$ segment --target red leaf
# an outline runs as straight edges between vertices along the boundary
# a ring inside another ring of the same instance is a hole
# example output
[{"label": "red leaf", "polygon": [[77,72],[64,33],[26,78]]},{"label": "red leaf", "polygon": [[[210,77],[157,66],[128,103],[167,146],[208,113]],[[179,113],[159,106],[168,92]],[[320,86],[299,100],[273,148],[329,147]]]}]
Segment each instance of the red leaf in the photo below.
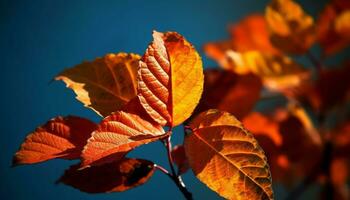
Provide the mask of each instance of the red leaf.
[{"label": "red leaf", "polygon": [[127,190],[143,184],[152,176],[155,170],[152,162],[146,160],[138,159],[133,159],[125,158],[118,162],[114,162],[99,166],[93,166],[89,168],[80,169],[80,164],[72,165],[57,182],[60,183],[60,182],[78,189],[83,192],[92,193],[119,192]]},{"label": "red leaf", "polygon": [[350,81],[349,77],[350,71],[350,62],[346,62],[343,67],[334,69],[330,69],[322,71],[319,78],[314,85],[305,91],[305,95],[307,96],[308,100],[312,106],[316,111],[325,111],[346,101],[350,96]]},{"label": "red leaf", "polygon": [[199,113],[205,111],[209,109],[218,109],[224,111],[230,112],[238,118],[241,119],[251,111],[258,100],[260,96],[260,92],[262,85],[260,78],[252,74],[244,75],[240,76],[232,72],[213,69],[205,70],[205,74],[204,89],[202,97],[199,104],[196,109],[194,113]]},{"label": "red leaf", "polygon": [[178,145],[173,148],[171,153],[173,160],[178,167],[179,174],[183,174],[184,173],[189,169],[189,165],[185,152],[184,146],[182,145]]},{"label": "red leaf", "polygon": [[28,135],[18,151],[15,153],[13,160],[13,165],[24,164],[32,164],[56,158],[69,159],[78,159],[82,150],[88,139],[91,135],[92,131],[96,128],[96,124],[86,119],[69,115],[68,117],[57,117],[50,120],[44,125],[39,127],[32,133]]}]

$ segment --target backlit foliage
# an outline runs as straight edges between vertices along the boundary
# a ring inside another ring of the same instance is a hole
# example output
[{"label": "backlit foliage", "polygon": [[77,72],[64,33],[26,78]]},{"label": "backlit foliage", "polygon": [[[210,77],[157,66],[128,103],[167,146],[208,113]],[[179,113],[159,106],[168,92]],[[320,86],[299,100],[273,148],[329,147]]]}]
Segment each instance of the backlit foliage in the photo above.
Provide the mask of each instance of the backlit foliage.
[{"label": "backlit foliage", "polygon": [[[328,199],[349,199],[347,184],[349,164],[350,142],[349,100],[350,94],[350,62],[346,60],[334,67],[325,66],[326,59],[344,49],[350,42],[350,3],[346,0],[331,0],[315,19],[294,0],[273,0],[266,6],[265,15],[251,14],[229,28],[231,38],[217,42],[211,42],[204,45],[204,50],[208,57],[213,58],[222,69],[203,70],[202,60],[195,47],[177,32],[153,32],[153,39],[142,56],[132,53],[109,54],[90,62],[85,62],[62,72],[55,79],[64,82],[76,95],[77,100],[104,117],[98,124],[83,118],[72,116],[53,118],[28,135],[13,158],[13,165],[33,164],[57,158],[79,160],[78,164],[72,165],[57,182],[66,184],[87,193],[121,192],[146,183],[156,170],[165,173],[181,191],[186,199],[194,199],[180,176],[191,169],[198,179],[224,199],[273,199],[272,181],[285,185],[291,191],[287,199],[296,199],[313,183],[321,186],[321,197]],[[155,141],[163,142],[168,154],[170,170],[148,160],[127,157],[128,153],[137,147]],[[183,124],[184,142],[172,148],[171,139],[174,127]],[[322,52],[320,57],[314,56],[312,49],[319,43]],[[307,64],[298,62],[297,56],[305,56],[311,61]]]}]

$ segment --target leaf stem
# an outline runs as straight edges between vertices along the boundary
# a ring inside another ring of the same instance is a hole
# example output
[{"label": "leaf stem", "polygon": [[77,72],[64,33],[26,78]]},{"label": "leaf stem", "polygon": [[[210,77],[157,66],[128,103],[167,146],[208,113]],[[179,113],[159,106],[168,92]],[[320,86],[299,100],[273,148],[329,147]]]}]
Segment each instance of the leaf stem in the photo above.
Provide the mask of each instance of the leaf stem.
[{"label": "leaf stem", "polygon": [[[178,173],[176,173],[173,160],[171,153],[172,149],[171,138],[171,132],[168,137],[167,137],[163,140],[164,146],[165,146],[167,151],[167,155],[171,171],[171,173],[170,173],[166,170],[163,168],[165,170],[159,169],[162,171],[166,174],[167,174],[169,178],[173,181],[182,193],[187,200],[193,200],[193,198],[191,192],[188,191],[181,177]],[[170,132],[172,131],[170,130],[169,130]],[[166,171],[167,173],[164,172]]]},{"label": "leaf stem", "polygon": [[171,153],[172,149],[171,138],[171,134],[169,134],[169,135],[166,139],[165,137],[164,144],[165,146],[167,151],[167,155],[171,171],[171,172],[173,175],[177,175],[175,171],[173,159]]},{"label": "leaf stem", "polygon": [[171,174],[167,171],[169,170],[167,170],[161,166],[156,164],[154,164],[154,168],[157,169],[162,172],[166,175],[171,177]]}]

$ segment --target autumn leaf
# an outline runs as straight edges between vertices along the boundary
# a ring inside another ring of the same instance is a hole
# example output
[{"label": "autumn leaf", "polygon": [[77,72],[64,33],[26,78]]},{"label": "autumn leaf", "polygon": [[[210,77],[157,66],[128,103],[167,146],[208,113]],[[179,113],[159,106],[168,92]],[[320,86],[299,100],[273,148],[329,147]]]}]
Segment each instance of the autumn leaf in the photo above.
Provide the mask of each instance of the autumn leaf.
[{"label": "autumn leaf", "polygon": [[[243,122],[244,127],[252,133],[253,133],[256,138],[260,135],[265,135],[271,139],[275,146],[281,147],[282,143],[282,137],[279,131],[279,124],[275,121],[269,118],[261,113],[256,112],[252,112],[247,116],[243,119],[242,124]],[[266,145],[266,148],[262,148],[266,151],[267,147]]]},{"label": "autumn leaf", "polygon": [[135,159],[125,158],[117,162],[113,162],[99,166],[93,166],[89,168],[80,169],[80,164],[72,165],[56,183],[63,183],[67,185],[71,186],[84,192],[91,193],[119,192],[134,188],[145,183],[147,181],[148,181],[153,174],[155,170],[153,163],[149,161],[140,159]]},{"label": "autumn leaf", "polygon": [[350,44],[350,4],[345,1],[333,1],[325,6],[324,10],[321,12],[317,22],[317,32],[318,40],[322,47],[323,53],[326,57],[336,53],[344,48]]},{"label": "autumn leaf", "polygon": [[[244,118],[242,122],[244,125],[244,127],[252,133],[263,149],[268,160],[273,180],[276,182],[280,182],[285,184],[290,185],[295,177],[290,175],[294,173],[292,165],[294,164],[290,160],[286,153],[281,150],[283,145],[289,142],[284,140],[283,136],[280,131],[280,124],[281,116],[271,116],[261,113],[253,112]],[[281,111],[278,109],[274,114],[280,115]],[[283,120],[286,116],[283,116]],[[286,112],[282,115],[287,114]]]},{"label": "autumn leaf", "polygon": [[262,78],[264,86],[272,91],[287,92],[292,89],[301,85],[301,84],[309,79],[310,75],[309,71],[305,69],[300,65],[287,56],[266,54],[262,52],[256,51],[248,51],[243,53],[232,51],[228,51],[227,53],[230,65],[227,69],[235,72],[239,74],[243,74],[252,73]]},{"label": "autumn leaf", "polygon": [[280,53],[271,43],[269,38],[269,34],[264,16],[257,14],[253,14],[246,17],[241,20],[236,24],[230,25],[229,29],[230,37],[229,39],[216,42],[211,42],[204,45],[204,50],[207,56],[213,59],[219,63],[219,65],[225,68],[229,65],[227,58],[226,52],[230,50],[241,52],[252,51],[262,51],[268,54],[279,55]]},{"label": "autumn leaf", "polygon": [[[290,162],[293,163],[293,168],[294,178],[299,177],[305,176],[313,170],[314,170],[315,166],[319,164],[322,154],[322,146],[312,138],[308,132],[308,130],[303,123],[303,122],[297,115],[289,114],[286,119],[285,119],[280,122],[279,131],[281,134],[284,142],[280,150],[280,152],[285,154]],[[299,146],[296,149],[296,143]]]},{"label": "autumn leaf", "polygon": [[223,67],[227,67],[229,64],[227,58],[226,52],[229,50],[235,49],[234,48],[233,40],[225,40],[223,41],[212,42],[206,43],[203,47],[204,51],[208,57],[216,61],[219,65]]},{"label": "autumn leaf", "polygon": [[341,67],[333,68],[322,70],[320,74],[319,73],[319,78],[315,81],[313,85],[309,86],[304,92],[304,97],[306,97],[306,101],[313,107],[316,112],[324,112],[330,109],[338,106],[344,103],[350,96],[350,80],[348,76],[350,72],[350,62],[345,62]]},{"label": "autumn leaf", "polygon": [[217,109],[229,112],[236,116],[239,119],[243,118],[246,115],[252,110],[255,104],[260,98],[260,92],[262,88],[262,84],[260,78],[253,74],[239,75],[233,72],[229,71],[224,71],[216,69],[209,69],[204,71],[204,89],[202,97],[194,113],[196,114],[205,111],[209,109]]},{"label": "autumn leaf", "polygon": [[259,143],[259,144],[263,149],[268,160],[269,165],[271,172],[272,177],[275,182],[278,181],[278,182],[287,183],[291,182],[291,176],[290,178],[291,170],[291,163],[289,159],[285,153],[281,151],[281,148],[285,141],[284,141],[279,129],[280,128],[279,121],[274,118],[273,116],[269,116],[265,114],[257,112],[252,112],[244,118],[242,122],[245,128],[251,132]]},{"label": "autumn leaf", "polygon": [[273,0],[267,7],[265,13],[266,20],[270,31],[271,36],[270,36],[272,44],[283,52],[295,54],[303,54],[313,45],[316,38],[315,35],[315,28],[313,18],[309,15],[305,13],[301,6],[292,0]]},{"label": "autumn leaf", "polygon": [[57,117],[52,119],[45,124],[39,127],[33,132],[26,137],[20,148],[15,154],[13,158],[13,165],[27,164],[31,164],[45,161],[56,158],[69,159],[78,159],[83,148],[91,134],[96,127],[96,124],[86,119],[69,115],[68,117]]},{"label": "autumn leaf", "polygon": [[262,150],[255,139],[248,131],[244,129],[241,123],[234,117],[228,113],[215,110],[210,110],[197,116],[190,125],[193,132],[185,137],[185,150],[191,167],[196,176],[200,180],[213,190],[223,197],[229,199],[273,199],[273,195],[271,183],[271,177],[267,160]]},{"label": "autumn leaf", "polygon": [[230,26],[230,32],[234,45],[234,50],[240,52],[252,51],[253,50],[259,51],[274,55],[281,55],[280,51],[273,46],[270,41],[269,36],[269,32],[265,18],[259,14],[253,14],[248,16],[243,19],[238,23],[234,25]]},{"label": "autumn leaf", "polygon": [[99,115],[106,116],[113,112],[118,110],[137,95],[137,72],[140,56],[136,54],[117,53],[119,54],[108,54],[91,62],[85,62],[72,68],[67,69],[58,75],[55,79],[64,81],[68,87],[72,89],[77,96],[76,98],[86,106],[98,113]]},{"label": "autumn leaf", "polygon": [[184,146],[182,145],[177,145],[172,149],[171,153],[174,163],[177,165],[178,169],[178,174],[180,175],[185,173],[189,169],[189,165],[185,152]]},{"label": "autumn leaf", "polygon": [[129,113],[122,111],[118,111],[107,117],[99,124],[97,129],[92,134],[82,153],[82,166],[97,165],[119,160],[123,157],[130,151],[138,146],[154,141],[158,140],[166,135],[161,126],[144,119],[138,115]]},{"label": "autumn leaf", "polygon": [[180,124],[188,118],[191,114],[199,101],[203,87],[203,72],[201,59],[194,47],[180,35],[174,32],[170,32],[162,33],[154,31],[153,36],[154,40],[149,46],[140,63],[140,67],[138,73],[138,95],[144,108],[155,121],[162,125],[167,125],[173,127]]}]

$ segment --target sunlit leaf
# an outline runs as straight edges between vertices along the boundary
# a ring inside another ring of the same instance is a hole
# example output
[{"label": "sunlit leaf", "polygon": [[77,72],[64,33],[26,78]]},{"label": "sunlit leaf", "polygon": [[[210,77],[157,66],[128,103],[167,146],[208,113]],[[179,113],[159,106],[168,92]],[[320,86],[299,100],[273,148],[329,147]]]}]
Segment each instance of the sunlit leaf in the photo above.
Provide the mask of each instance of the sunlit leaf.
[{"label": "sunlit leaf", "polygon": [[290,162],[287,156],[281,152],[281,148],[283,144],[283,139],[281,134],[279,130],[279,123],[273,118],[264,114],[256,112],[252,112],[244,118],[242,122],[244,126],[248,131],[252,133],[264,151],[269,163],[270,168],[272,177],[274,181],[286,183],[290,182],[288,173],[291,173],[290,168]]},{"label": "sunlit leaf", "polygon": [[119,54],[108,54],[91,62],[85,62],[72,68],[67,69],[58,75],[55,79],[64,81],[68,87],[72,89],[78,97],[75,97],[86,106],[92,109],[99,114],[103,116],[106,116],[113,112],[118,110],[130,100],[136,96],[137,92],[137,72],[140,56],[136,54],[117,53]]},{"label": "sunlit leaf", "polygon": [[107,117],[100,123],[96,131],[93,132],[92,135],[84,149],[82,155],[83,160],[82,164],[83,166],[92,165],[97,165],[118,160],[130,151],[138,146],[154,141],[158,140],[165,135],[164,131],[161,126],[148,121],[135,114],[128,113],[123,111],[118,111]]},{"label": "sunlit leaf", "polygon": [[231,51],[227,52],[230,65],[227,69],[235,72],[239,74],[243,74],[252,73],[262,78],[264,85],[269,89],[273,91],[286,91],[298,86],[305,81],[309,79],[310,73],[300,65],[287,56],[283,56],[267,54],[257,51],[249,51],[242,53]]},{"label": "sunlit leaf", "polygon": [[297,54],[302,54],[306,52],[313,44],[315,40],[315,28],[313,18],[309,15],[305,13],[301,6],[292,0],[272,0],[272,2],[267,6],[265,14],[266,19],[271,35],[271,41],[275,47],[279,48],[282,52]]},{"label": "sunlit leaf", "polygon": [[239,75],[230,71],[225,71],[214,69],[209,69],[204,72],[205,77],[203,94],[199,104],[196,109],[194,113],[199,113],[205,111],[209,109],[217,109],[229,112],[236,116],[239,120],[240,119],[249,113],[253,108],[255,104],[260,98],[260,92],[262,88],[262,84],[260,78],[253,74]]},{"label": "sunlit leaf", "polygon": [[233,116],[225,112],[221,112],[217,110],[209,110],[196,117],[190,125],[192,132],[185,137],[185,150],[191,167],[196,176],[200,180],[213,190],[223,197],[229,199],[273,199],[273,194],[272,190],[270,173],[266,158],[263,151],[254,138],[248,131],[244,129],[241,123]]},{"label": "sunlit leaf", "polygon": [[333,1],[327,5],[321,13],[318,19],[317,24],[317,30],[318,40],[322,47],[324,56],[328,56],[338,52],[350,44],[350,3],[346,4],[345,1]]},{"label": "sunlit leaf", "polygon": [[203,89],[203,72],[201,59],[194,47],[180,35],[174,32],[161,33],[154,31],[153,36],[154,40],[149,46],[140,63],[138,75],[139,93],[138,95],[144,108],[155,121],[162,125],[168,125],[173,127],[185,121],[191,114],[198,103]]},{"label": "sunlit leaf", "polygon": [[13,161],[13,165],[26,164],[31,164],[45,161],[56,158],[69,159],[78,159],[84,146],[96,127],[96,124],[86,119],[69,115],[68,117],[57,117],[52,119],[45,124],[39,127],[33,132],[27,136],[19,149],[14,156]]},{"label": "sunlit leaf", "polygon": [[182,145],[177,145],[172,149],[171,153],[173,160],[175,163],[177,165],[179,174],[181,174],[185,173],[189,169],[189,165],[188,160],[186,156],[184,146]]},{"label": "sunlit leaf", "polygon": [[115,192],[119,192],[134,188],[145,183],[153,174],[155,170],[152,162],[146,160],[138,159],[133,159],[125,158],[117,162],[113,162],[99,166],[93,166],[89,168],[80,169],[80,164],[72,165],[57,182],[66,184],[87,193],[96,193]]}]

